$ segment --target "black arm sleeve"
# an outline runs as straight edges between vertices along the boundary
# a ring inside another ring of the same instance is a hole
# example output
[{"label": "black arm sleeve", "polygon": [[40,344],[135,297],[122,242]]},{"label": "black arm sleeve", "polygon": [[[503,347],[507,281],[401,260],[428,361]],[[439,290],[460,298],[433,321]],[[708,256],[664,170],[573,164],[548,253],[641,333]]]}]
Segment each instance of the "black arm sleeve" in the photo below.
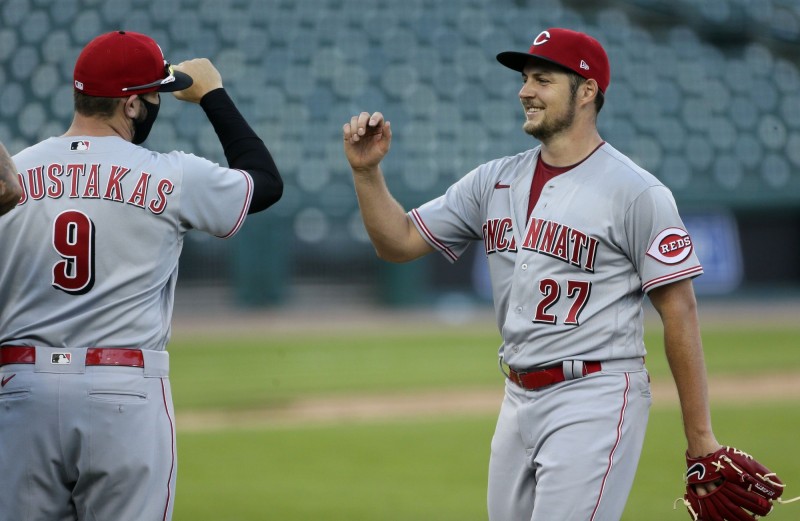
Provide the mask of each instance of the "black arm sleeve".
[{"label": "black arm sleeve", "polygon": [[204,95],[200,102],[222,145],[229,167],[246,171],[250,174],[253,180],[253,194],[248,213],[254,213],[264,210],[279,200],[283,192],[283,182],[273,158],[265,145],[248,124],[224,89],[218,88]]}]

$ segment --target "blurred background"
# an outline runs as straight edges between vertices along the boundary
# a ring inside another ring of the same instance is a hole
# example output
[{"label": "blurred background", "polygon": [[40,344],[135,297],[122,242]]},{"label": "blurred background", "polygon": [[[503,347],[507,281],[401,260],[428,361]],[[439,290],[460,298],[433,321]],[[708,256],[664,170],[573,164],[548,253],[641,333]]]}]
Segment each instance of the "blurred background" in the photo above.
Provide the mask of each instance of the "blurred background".
[{"label": "blurred background", "polygon": [[[72,115],[72,66],[83,46],[98,34],[122,28],[154,36],[171,62],[206,56],[216,64],[233,99],[270,149],[287,183],[283,199],[268,211],[249,217],[240,233],[227,241],[189,232],[181,261],[170,353],[181,457],[175,520],[240,521],[258,519],[351,521],[380,519],[385,521],[485,519],[486,464],[504,380],[495,366],[499,333],[494,329],[482,248],[473,246],[454,266],[436,254],[406,265],[390,265],[376,259],[362,224],[342,147],[341,127],[356,112],[381,110],[393,124],[395,138],[384,169],[390,189],[408,210],[430,200],[479,164],[538,144],[521,131],[520,76],[495,62],[498,51],[527,49],[540,30],[557,25],[587,32],[602,41],[611,59],[612,79],[598,124],[603,138],[662,180],[673,192],[706,271],[698,280],[716,433],[723,442],[748,449],[785,479],[788,497],[797,496],[800,469],[788,453],[800,423],[797,344],[800,303],[800,1],[789,0],[0,0],[0,139],[12,153],[67,129]],[[655,403],[642,459],[624,521],[671,521],[687,515],[670,507],[682,491],[684,435],[657,323],[646,336]],[[184,150],[225,164],[220,144],[201,109],[166,97],[147,146],[158,151]],[[798,519],[791,505],[775,509],[770,520]]]},{"label": "blurred background", "polygon": [[[250,217],[241,233],[226,242],[190,232],[181,259],[178,307],[283,308],[361,304],[372,306],[479,306],[489,303],[483,253],[475,246],[454,267],[435,255],[405,266],[388,265],[376,259],[363,228],[341,144],[341,126],[353,113],[381,110],[394,125],[395,139],[384,169],[392,192],[408,210],[434,197],[479,164],[538,144],[520,130],[523,116],[518,103],[519,76],[494,61],[500,50],[526,50],[535,36],[546,27],[563,26],[590,33],[605,44],[613,74],[599,123],[603,138],[657,176],[674,192],[707,273],[697,280],[698,293],[709,298],[800,296],[800,2],[790,0],[212,0],[4,0],[0,6],[0,139],[13,154],[38,140],[65,132],[72,116],[72,68],[79,51],[93,36],[115,29],[139,30],[156,38],[173,64],[194,57],[208,57],[216,64],[232,97],[270,149],[287,183],[283,199],[267,212]],[[221,147],[200,109],[166,98],[147,146],[158,151],[183,150],[225,163]]]}]

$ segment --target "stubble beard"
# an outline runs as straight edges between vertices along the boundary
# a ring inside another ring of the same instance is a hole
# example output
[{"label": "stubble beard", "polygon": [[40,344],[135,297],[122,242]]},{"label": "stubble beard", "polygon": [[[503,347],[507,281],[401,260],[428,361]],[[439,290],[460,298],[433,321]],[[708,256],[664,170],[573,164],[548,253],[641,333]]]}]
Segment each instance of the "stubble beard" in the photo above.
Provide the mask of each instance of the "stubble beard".
[{"label": "stubble beard", "polygon": [[535,123],[527,119],[523,125],[523,130],[528,134],[540,141],[545,142],[551,139],[555,136],[565,131],[571,127],[575,119],[576,111],[576,99],[572,97],[565,112],[549,121],[547,117],[539,123]]}]

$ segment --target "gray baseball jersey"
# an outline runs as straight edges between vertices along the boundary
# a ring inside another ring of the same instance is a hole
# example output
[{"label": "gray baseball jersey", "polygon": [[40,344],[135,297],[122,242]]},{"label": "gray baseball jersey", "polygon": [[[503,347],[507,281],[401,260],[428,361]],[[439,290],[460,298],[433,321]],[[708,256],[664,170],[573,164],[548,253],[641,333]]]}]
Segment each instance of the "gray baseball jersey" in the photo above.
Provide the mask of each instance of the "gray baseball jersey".
[{"label": "gray baseball jersey", "polygon": [[[642,298],[650,289],[703,273],[671,194],[658,180],[608,144],[603,144],[579,165],[549,181],[527,219],[531,184],[540,148],[483,164],[458,181],[442,196],[408,213],[422,236],[453,263],[472,241],[481,241],[488,260],[498,327],[502,333],[501,358],[517,373],[552,367],[564,380],[525,390],[509,379],[493,439],[489,468],[488,507],[490,521],[530,520],[618,520],[623,512],[641,453],[651,401],[648,376],[644,366]],[[585,361],[600,369],[584,373]]]},{"label": "gray baseball jersey", "polygon": [[235,234],[245,219],[252,191],[252,180],[247,172],[231,170],[194,155],[179,152],[157,153],[115,137],[52,137],[13,156],[25,194],[15,211],[0,222],[0,232],[5,240],[0,255],[0,343],[74,347],[89,346],[122,347],[163,350],[168,342],[178,261],[186,231],[194,228],[222,238]]},{"label": "gray baseball jersey", "polygon": [[501,355],[514,368],[529,368],[572,359],[600,361],[644,356],[642,299],[651,288],[703,273],[669,189],[606,142],[575,169],[554,178],[545,187],[527,223],[526,217],[531,181],[540,148],[480,165],[448,189],[442,196],[408,213],[424,238],[453,263],[473,241],[482,241],[487,255],[497,321],[503,340]]},{"label": "gray baseball jersey", "polygon": [[8,462],[0,476],[0,521],[24,519],[113,519],[121,521],[168,520],[172,515],[176,474],[175,431],[167,351],[178,261],[186,231],[195,228],[219,237],[229,237],[238,231],[248,213],[253,181],[247,172],[228,169],[204,159],[180,152],[156,153],[116,137],[59,137],[48,139],[13,156],[25,194],[14,211],[0,220],[0,303],[0,461]]}]

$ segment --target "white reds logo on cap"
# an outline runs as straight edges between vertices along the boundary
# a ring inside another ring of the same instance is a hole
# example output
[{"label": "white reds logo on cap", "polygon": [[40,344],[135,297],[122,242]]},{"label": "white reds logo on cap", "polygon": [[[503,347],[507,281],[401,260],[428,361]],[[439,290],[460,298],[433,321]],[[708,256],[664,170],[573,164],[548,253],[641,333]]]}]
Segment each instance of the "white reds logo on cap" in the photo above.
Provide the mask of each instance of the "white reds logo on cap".
[{"label": "white reds logo on cap", "polygon": [[551,36],[549,32],[546,30],[544,30],[536,37],[533,43],[534,46],[542,45],[542,44],[546,43],[550,40]]},{"label": "white reds logo on cap", "polygon": [[673,227],[664,230],[658,234],[647,251],[648,255],[662,263],[672,265],[680,263],[690,256],[693,250],[693,245],[689,234],[683,229]]}]

